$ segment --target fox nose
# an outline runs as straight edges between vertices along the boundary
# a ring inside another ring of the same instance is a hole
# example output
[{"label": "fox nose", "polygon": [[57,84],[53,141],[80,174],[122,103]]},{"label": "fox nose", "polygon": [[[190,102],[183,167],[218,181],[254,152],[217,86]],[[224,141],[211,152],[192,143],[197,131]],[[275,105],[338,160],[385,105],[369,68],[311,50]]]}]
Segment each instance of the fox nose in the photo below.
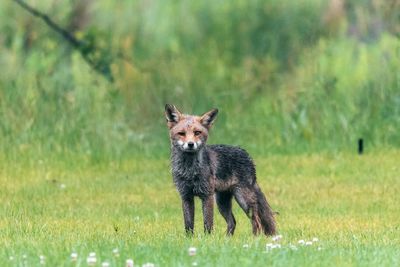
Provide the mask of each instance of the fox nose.
[{"label": "fox nose", "polygon": [[188,142],[188,144],[187,144],[189,148],[193,148],[194,146],[194,142]]}]

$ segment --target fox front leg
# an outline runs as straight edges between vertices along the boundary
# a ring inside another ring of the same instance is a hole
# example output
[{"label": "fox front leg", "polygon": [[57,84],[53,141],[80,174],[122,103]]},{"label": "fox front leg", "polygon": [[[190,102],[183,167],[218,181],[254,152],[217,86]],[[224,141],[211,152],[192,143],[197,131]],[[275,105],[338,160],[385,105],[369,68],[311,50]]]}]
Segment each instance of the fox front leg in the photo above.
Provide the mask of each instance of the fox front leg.
[{"label": "fox front leg", "polygon": [[213,228],[213,215],[214,201],[213,194],[202,199],[203,218],[204,222],[204,229],[205,233],[211,233],[211,232]]},{"label": "fox front leg", "polygon": [[183,198],[182,201],[182,205],[184,218],[185,230],[187,234],[193,234],[194,224],[194,207],[195,209],[194,202],[194,198],[192,197],[188,197],[190,198]]}]

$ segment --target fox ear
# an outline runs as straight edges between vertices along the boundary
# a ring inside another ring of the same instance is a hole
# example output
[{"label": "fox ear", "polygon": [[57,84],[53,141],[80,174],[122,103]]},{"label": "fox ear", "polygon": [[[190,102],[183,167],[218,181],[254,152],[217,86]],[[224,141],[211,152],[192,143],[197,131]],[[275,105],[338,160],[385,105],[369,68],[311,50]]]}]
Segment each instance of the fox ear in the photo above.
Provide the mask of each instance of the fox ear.
[{"label": "fox ear", "polygon": [[169,104],[166,104],[165,107],[165,114],[167,122],[168,127],[171,128],[176,125],[179,121],[182,115],[180,111],[173,105]]},{"label": "fox ear", "polygon": [[201,124],[208,129],[211,128],[211,127],[214,122],[216,118],[218,113],[218,109],[215,108],[203,114],[200,119]]}]

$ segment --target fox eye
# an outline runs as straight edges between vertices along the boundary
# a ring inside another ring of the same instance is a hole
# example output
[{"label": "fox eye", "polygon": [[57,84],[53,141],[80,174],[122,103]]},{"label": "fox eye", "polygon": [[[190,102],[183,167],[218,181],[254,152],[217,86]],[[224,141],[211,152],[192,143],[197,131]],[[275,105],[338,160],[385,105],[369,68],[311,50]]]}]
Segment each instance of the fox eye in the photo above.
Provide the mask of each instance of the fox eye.
[{"label": "fox eye", "polygon": [[185,136],[185,132],[178,132],[178,135],[183,136]]},{"label": "fox eye", "polygon": [[201,131],[195,131],[194,134],[196,136],[200,135],[201,133]]}]

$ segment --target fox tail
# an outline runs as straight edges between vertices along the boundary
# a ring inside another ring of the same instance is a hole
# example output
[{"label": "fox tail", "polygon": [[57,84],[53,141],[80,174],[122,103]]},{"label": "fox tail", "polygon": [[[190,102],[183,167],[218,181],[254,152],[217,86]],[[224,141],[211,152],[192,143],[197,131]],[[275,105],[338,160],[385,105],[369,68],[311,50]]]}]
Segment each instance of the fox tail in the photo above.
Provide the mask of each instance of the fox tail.
[{"label": "fox tail", "polygon": [[274,213],[272,210],[258,184],[254,184],[257,201],[257,206],[258,216],[260,219],[263,231],[265,235],[275,235],[276,233],[276,226],[274,217]]}]

